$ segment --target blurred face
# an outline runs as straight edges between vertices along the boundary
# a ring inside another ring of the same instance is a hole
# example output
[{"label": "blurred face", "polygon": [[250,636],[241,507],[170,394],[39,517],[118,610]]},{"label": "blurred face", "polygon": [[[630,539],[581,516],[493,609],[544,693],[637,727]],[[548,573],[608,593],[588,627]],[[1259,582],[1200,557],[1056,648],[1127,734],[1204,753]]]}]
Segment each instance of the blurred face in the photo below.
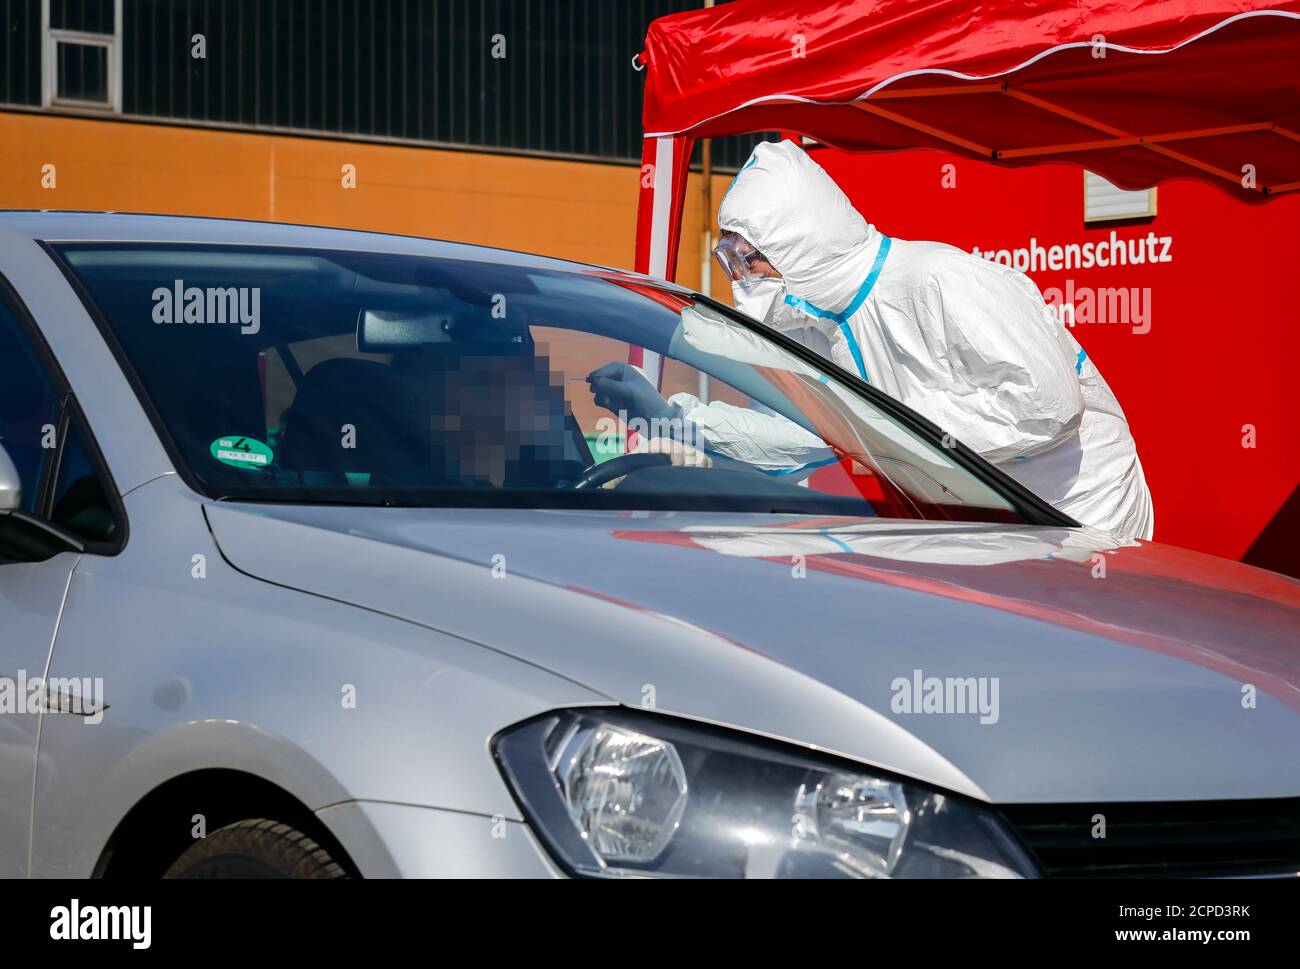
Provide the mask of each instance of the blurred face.
[{"label": "blurred face", "polygon": [[523,463],[548,463],[557,467],[565,461],[563,445],[567,435],[564,389],[556,384],[557,372],[543,353],[533,356],[489,354],[465,354],[439,361],[432,384],[435,397],[429,424],[435,440],[455,442],[444,472],[450,478],[460,477],[486,480],[496,487],[509,486]]}]

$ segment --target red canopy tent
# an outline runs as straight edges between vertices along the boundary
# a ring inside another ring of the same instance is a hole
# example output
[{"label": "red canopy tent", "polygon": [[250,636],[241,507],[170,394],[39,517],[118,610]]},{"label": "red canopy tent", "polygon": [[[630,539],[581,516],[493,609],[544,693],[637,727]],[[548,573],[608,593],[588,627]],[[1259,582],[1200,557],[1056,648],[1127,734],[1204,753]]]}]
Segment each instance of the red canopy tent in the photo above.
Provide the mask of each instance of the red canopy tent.
[{"label": "red canopy tent", "polygon": [[1173,178],[1205,179],[1250,203],[1300,191],[1300,0],[1146,0],[1140,3],[1109,0],[1020,0],[999,4],[941,0],[740,0],[720,6],[675,14],[651,22],[639,61],[646,69],[643,160],[636,255],[636,270],[669,279],[675,276],[688,161],[695,139],[751,132],[787,130],[849,152],[931,147],[1010,167],[1053,161],[1082,166],[1125,188],[1145,188]]}]

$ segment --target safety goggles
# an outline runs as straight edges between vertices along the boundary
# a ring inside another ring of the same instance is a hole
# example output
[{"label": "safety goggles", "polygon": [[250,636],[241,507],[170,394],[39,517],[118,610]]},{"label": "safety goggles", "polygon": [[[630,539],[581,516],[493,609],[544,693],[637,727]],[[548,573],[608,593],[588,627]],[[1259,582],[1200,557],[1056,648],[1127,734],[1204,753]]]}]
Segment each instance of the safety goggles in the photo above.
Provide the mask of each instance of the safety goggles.
[{"label": "safety goggles", "polygon": [[713,249],[713,254],[727,277],[734,282],[739,282],[758,275],[753,269],[753,264],[759,261],[765,261],[763,255],[740,236],[724,236]]}]

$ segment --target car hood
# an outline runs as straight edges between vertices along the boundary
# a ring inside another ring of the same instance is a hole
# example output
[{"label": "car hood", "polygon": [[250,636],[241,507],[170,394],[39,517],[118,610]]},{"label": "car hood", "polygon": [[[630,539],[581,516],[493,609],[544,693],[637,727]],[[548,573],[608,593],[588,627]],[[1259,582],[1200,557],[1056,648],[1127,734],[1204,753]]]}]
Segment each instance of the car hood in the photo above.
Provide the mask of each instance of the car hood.
[{"label": "car hood", "polygon": [[358,508],[217,503],[205,511],[225,559],[250,576],[375,610],[457,635],[555,672],[620,703],[733,726],[855,759],[983,799],[1001,802],[1086,802],[1300,796],[1300,582],[1228,561],[1149,542],[1120,546],[1096,531],[1077,529],[788,516],[526,510]]}]

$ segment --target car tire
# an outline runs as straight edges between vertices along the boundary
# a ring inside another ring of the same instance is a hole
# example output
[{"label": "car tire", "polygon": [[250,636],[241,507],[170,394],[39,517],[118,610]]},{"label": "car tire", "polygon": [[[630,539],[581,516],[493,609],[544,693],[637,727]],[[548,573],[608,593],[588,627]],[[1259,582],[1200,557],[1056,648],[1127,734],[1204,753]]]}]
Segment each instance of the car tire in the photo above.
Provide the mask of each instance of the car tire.
[{"label": "car tire", "polygon": [[175,861],[163,877],[169,879],[282,878],[308,879],[336,879],[349,877],[348,872],[320,845],[307,835],[285,824],[269,819],[247,819],[221,828],[194,844]]}]

